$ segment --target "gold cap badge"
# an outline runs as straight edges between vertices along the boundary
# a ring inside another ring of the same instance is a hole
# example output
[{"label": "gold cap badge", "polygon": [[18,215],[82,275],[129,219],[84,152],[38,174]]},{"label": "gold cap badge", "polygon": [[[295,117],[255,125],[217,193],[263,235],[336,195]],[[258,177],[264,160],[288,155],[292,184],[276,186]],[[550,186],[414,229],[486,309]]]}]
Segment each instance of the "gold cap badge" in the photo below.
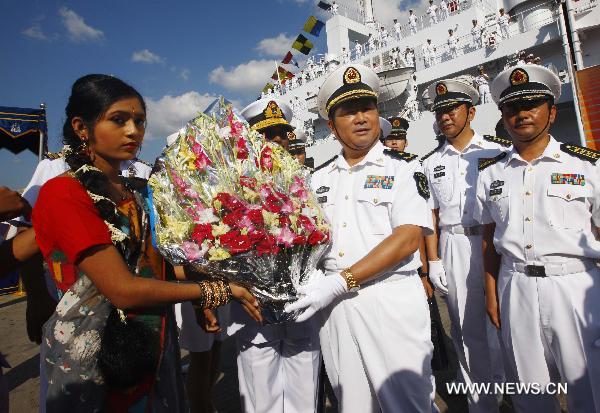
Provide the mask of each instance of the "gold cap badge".
[{"label": "gold cap badge", "polygon": [[439,83],[436,87],[436,91],[437,95],[443,95],[447,93],[448,91],[447,86],[443,83]]},{"label": "gold cap badge", "polygon": [[529,77],[526,71],[520,68],[516,68],[511,74],[510,77],[510,82],[512,86],[519,85],[529,82]]},{"label": "gold cap badge", "polygon": [[359,72],[353,67],[348,67],[344,73],[344,83],[348,84],[352,84],[361,82],[361,76]]},{"label": "gold cap badge", "polygon": [[265,113],[265,118],[269,119],[270,118],[283,118],[283,114],[281,110],[275,101],[270,101],[267,106],[264,113]]}]

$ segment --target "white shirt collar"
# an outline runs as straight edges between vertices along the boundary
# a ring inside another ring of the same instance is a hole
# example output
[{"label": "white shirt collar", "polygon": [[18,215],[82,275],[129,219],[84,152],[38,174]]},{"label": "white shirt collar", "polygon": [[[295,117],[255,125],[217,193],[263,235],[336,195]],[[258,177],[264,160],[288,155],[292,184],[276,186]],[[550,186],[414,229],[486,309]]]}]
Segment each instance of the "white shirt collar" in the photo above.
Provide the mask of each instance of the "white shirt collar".
[{"label": "white shirt collar", "polygon": [[[560,143],[550,135],[550,139],[546,147],[541,155],[534,160],[542,160],[542,159],[560,162],[563,162],[560,147]],[[508,153],[508,157],[506,162],[505,167],[509,165],[515,159],[521,162],[525,163],[529,163],[522,158],[517,151],[515,146],[513,145],[512,149]]]},{"label": "white shirt collar", "polygon": [[[369,163],[375,164],[381,166],[385,165],[384,145],[378,140],[376,144],[372,147],[364,158],[359,162],[353,166],[353,168],[362,165]],[[332,165],[332,169],[336,168],[343,169],[351,169],[344,157],[343,148],[340,151],[336,160]]]}]

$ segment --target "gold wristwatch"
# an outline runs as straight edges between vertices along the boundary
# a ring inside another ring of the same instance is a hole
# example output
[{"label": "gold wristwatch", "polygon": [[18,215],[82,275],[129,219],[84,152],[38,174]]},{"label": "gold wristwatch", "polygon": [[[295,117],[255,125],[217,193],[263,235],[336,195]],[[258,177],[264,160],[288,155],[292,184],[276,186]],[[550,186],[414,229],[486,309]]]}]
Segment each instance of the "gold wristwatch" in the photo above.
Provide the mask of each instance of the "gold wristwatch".
[{"label": "gold wristwatch", "polygon": [[347,285],[347,288],[348,292],[357,292],[360,288],[360,286],[356,281],[350,269],[351,268],[347,268],[343,270],[342,270],[340,274],[345,280]]}]

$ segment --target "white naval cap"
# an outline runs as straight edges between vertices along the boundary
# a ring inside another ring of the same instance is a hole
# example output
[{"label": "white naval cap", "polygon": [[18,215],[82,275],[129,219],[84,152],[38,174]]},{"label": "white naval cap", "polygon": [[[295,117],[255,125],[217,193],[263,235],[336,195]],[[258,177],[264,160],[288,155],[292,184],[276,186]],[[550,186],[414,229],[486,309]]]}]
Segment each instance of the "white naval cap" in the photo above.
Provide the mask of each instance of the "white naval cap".
[{"label": "white naval cap", "polygon": [[291,107],[283,100],[275,98],[263,98],[251,103],[241,111],[241,115],[247,120],[252,130],[261,131],[270,126],[281,125],[291,131],[295,128],[289,123],[292,119],[293,113]]},{"label": "white naval cap", "polygon": [[319,113],[323,119],[328,119],[330,111],[338,105],[349,100],[367,97],[377,99],[380,87],[379,78],[373,70],[364,65],[356,63],[351,63],[340,66],[329,75],[319,90],[317,99]]},{"label": "white naval cap", "polygon": [[520,64],[506,69],[496,76],[491,85],[490,89],[493,100],[499,107],[506,103],[516,100],[533,100],[550,97],[557,101],[561,94],[561,84],[559,78],[550,70],[543,66],[535,64]]},{"label": "white naval cap", "polygon": [[472,105],[476,105],[479,99],[479,94],[475,88],[469,84],[461,80],[453,79],[443,79],[429,85],[427,89],[429,98],[434,100],[430,111],[434,111],[440,108],[457,105],[463,103],[468,103]]},{"label": "white naval cap", "polygon": [[385,140],[386,137],[391,133],[392,129],[392,124],[386,119],[382,117],[379,117],[379,123],[381,131],[381,140]]}]

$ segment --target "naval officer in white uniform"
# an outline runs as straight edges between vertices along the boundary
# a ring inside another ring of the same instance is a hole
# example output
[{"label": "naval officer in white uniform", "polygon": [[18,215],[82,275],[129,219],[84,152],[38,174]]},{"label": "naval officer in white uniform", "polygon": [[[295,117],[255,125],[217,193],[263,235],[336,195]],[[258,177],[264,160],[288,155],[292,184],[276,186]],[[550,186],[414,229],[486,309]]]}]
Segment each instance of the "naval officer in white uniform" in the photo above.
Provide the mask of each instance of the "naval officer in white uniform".
[{"label": "naval officer in white uniform", "polygon": [[342,146],[341,152],[314,172],[311,185],[331,225],[333,243],[321,263],[327,274],[300,288],[305,296],[288,307],[288,311],[307,308],[297,319],[316,318],[321,321],[320,340],[327,373],[343,413],[398,412],[419,412],[434,411],[433,399],[434,391],[431,379],[431,360],[433,348],[430,337],[430,323],[427,299],[417,271],[421,265],[417,249],[423,233],[431,232],[431,215],[427,208],[429,190],[416,155],[385,149],[380,140],[377,103],[379,80],[375,72],[362,64],[341,66],[326,79],[318,94],[319,111]]},{"label": "naval officer in white uniform", "polygon": [[[560,96],[561,84],[557,76],[546,68],[536,65],[518,65],[501,72],[491,84],[492,97],[499,106],[506,129],[512,137],[514,147],[493,158],[480,161],[475,216],[484,226],[483,249],[489,313],[501,332],[511,368],[511,381],[546,385],[563,381],[568,384],[567,402],[569,412],[600,412],[600,270],[597,264],[600,257],[600,244],[597,237],[600,224],[600,152],[556,141],[549,133],[550,126],[556,122],[557,110],[554,103]],[[561,412],[556,396],[547,394],[513,399],[518,412]]]},{"label": "naval officer in white uniform", "polygon": [[[265,325],[259,325],[246,314],[238,304],[230,307],[232,324],[228,329],[228,334],[235,334],[238,352],[237,360],[239,387],[245,413],[313,413],[316,409],[320,358],[318,330],[313,319],[303,323],[288,323]],[[290,106],[280,99],[262,99],[252,103],[241,111],[241,115],[248,121],[251,128],[264,134],[266,139],[289,149],[288,133],[294,129],[290,124],[293,112]]]},{"label": "naval officer in white uniform", "polygon": [[[468,383],[491,383],[502,380],[502,368],[494,378],[493,360],[502,365],[498,337],[493,343],[488,342],[488,327],[493,331],[486,314],[481,246],[481,226],[472,218],[472,211],[475,201],[475,188],[478,170],[478,158],[494,157],[511,145],[510,141],[490,136],[483,136],[473,130],[471,125],[476,113],[475,105],[480,97],[472,85],[459,80],[445,79],[431,84],[428,89],[429,96],[434,97],[433,109],[437,125],[447,141],[424,159],[423,168],[430,184],[433,213],[440,233],[439,242],[436,233],[426,237],[427,253],[429,260],[429,276],[436,289],[447,295],[447,301],[451,324],[451,334],[458,357],[463,378]],[[469,412],[498,412],[497,398],[492,395],[469,395]],[[492,354],[491,348],[496,349],[496,354]]]}]

